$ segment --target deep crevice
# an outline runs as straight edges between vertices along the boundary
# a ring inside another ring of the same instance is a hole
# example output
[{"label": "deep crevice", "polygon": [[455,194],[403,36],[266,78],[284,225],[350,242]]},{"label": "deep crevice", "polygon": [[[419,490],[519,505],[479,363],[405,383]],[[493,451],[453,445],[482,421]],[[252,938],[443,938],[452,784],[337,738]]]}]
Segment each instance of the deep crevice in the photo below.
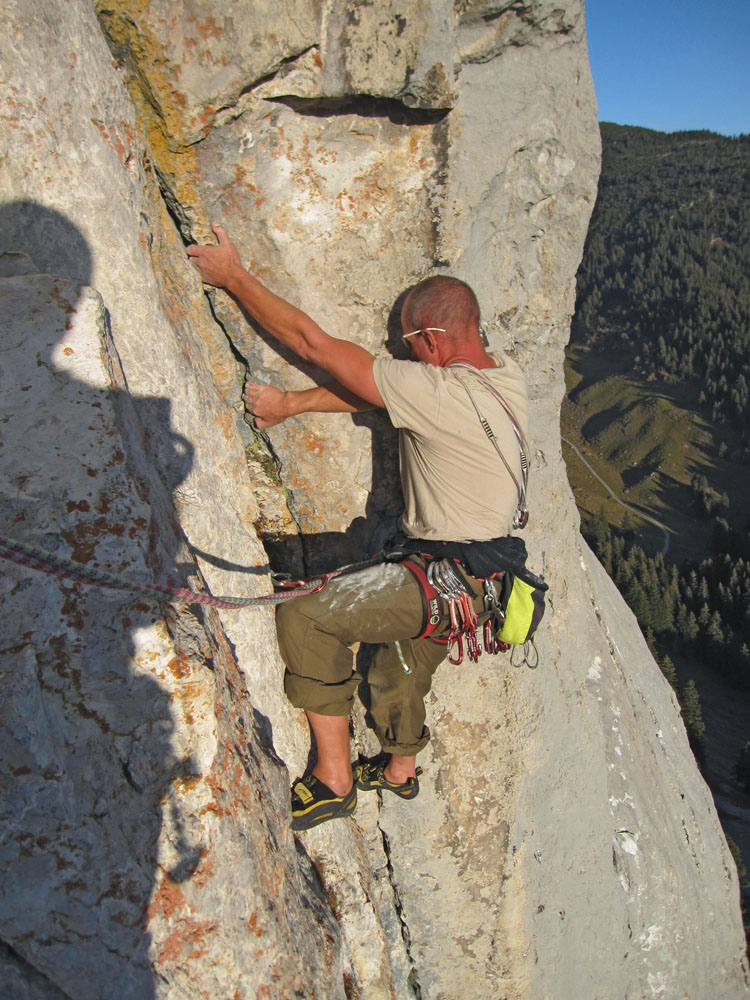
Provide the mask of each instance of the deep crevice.
[{"label": "deep crevice", "polygon": [[404,914],[404,910],[391,859],[390,843],[387,834],[380,828],[389,882],[393,893],[394,907],[398,918],[407,957],[411,970],[408,977],[408,983],[412,991],[414,1000],[423,1000],[419,973],[411,951],[411,937],[409,928]]},{"label": "deep crevice", "polygon": [[355,95],[348,95],[337,97],[326,97],[306,98],[293,96],[268,98],[269,102],[285,105],[299,115],[327,118],[341,116],[355,116],[365,118],[387,118],[394,124],[412,127],[426,125],[434,125],[444,120],[450,112],[451,108],[424,109],[410,107],[395,98]]},{"label": "deep crevice", "polygon": [[[185,247],[197,243],[192,233],[192,225],[187,213],[172,189],[167,178],[152,160],[152,165],[156,175],[160,194],[168,214]],[[284,488],[283,480],[281,479],[282,463],[275,451],[267,434],[255,428],[245,417],[255,441],[267,455],[275,471],[275,478],[278,479],[279,489],[285,491],[285,504],[292,522],[296,527],[302,556],[303,574],[307,573],[307,561],[303,535],[298,515],[294,508],[293,499]],[[224,336],[234,359],[247,373],[249,369],[248,361],[238,349],[231,335],[217,313],[213,299],[214,289],[207,289],[204,294],[212,319]],[[258,534],[259,540],[263,546],[271,571],[285,568],[274,565],[273,553],[262,536]]]},{"label": "deep crevice", "polygon": [[157,164],[151,161],[157,178],[160,193],[168,213],[183,242],[186,247],[196,242],[192,234],[192,225],[188,216],[171,187],[166,177]]}]

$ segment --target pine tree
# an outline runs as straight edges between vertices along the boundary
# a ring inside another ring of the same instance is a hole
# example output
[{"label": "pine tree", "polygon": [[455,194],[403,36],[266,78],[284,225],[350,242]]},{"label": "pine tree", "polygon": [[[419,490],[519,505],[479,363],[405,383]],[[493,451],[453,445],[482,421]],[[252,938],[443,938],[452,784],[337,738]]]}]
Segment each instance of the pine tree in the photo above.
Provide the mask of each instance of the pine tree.
[{"label": "pine tree", "polygon": [[711,616],[707,626],[706,633],[708,637],[715,646],[719,648],[723,647],[725,640],[724,628],[721,617],[717,610]]},{"label": "pine tree", "polygon": [[677,692],[677,681],[676,670],[674,664],[669,656],[665,655],[659,662],[660,669],[672,688]]},{"label": "pine tree", "polygon": [[594,551],[598,553],[610,534],[609,524],[604,506],[602,506],[597,514],[590,523],[590,535],[592,539]]},{"label": "pine tree", "polygon": [[701,743],[705,731],[705,724],[703,720],[700,699],[695,682],[691,678],[682,689],[680,700],[683,721],[692,746],[694,742]]}]

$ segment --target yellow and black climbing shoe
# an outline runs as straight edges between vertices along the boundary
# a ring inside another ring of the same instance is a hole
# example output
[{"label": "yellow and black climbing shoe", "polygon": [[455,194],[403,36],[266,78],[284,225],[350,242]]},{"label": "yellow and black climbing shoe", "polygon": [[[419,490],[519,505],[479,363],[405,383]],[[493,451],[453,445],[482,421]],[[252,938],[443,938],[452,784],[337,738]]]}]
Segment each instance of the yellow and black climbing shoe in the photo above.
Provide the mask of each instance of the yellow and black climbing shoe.
[{"label": "yellow and black climbing shoe", "polygon": [[296,831],[308,830],[326,821],[349,815],[355,810],[357,802],[357,785],[353,785],[352,789],[344,796],[338,796],[314,775],[310,774],[294,782],[292,789],[292,829]]},{"label": "yellow and black climbing shoe", "polygon": [[[419,789],[418,777],[410,778],[405,782],[400,784],[390,782],[385,776],[384,771],[390,759],[390,754],[382,753],[368,760],[362,760],[355,766],[355,779],[356,787],[362,790],[387,790],[405,799],[413,799],[418,795]],[[417,775],[422,774],[422,769],[417,767]]]}]

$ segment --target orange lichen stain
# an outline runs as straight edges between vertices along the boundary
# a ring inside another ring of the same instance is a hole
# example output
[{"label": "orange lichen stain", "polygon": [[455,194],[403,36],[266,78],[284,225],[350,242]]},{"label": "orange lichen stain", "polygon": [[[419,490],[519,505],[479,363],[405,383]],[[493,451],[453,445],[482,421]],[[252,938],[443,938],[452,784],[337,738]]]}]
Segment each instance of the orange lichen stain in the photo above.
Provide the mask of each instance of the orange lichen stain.
[{"label": "orange lichen stain", "polygon": [[224,435],[227,441],[232,441],[233,432],[233,427],[232,420],[228,414],[224,412],[220,412],[215,418],[215,422]]},{"label": "orange lichen stain", "polygon": [[223,32],[223,28],[217,24],[213,17],[207,16],[203,22],[196,20],[196,27],[205,40],[211,37],[221,38]]},{"label": "orange lichen stain", "polygon": [[[199,888],[204,888],[208,881],[215,876],[215,863],[213,858],[208,858],[204,861],[202,861],[192,878],[192,882]],[[206,852],[203,848],[200,855],[204,856]]]},{"label": "orange lichen stain", "polygon": [[220,807],[215,803],[209,803],[199,810],[199,815],[202,816],[208,813],[213,813],[219,816],[224,816],[226,811]]},{"label": "orange lichen stain", "polygon": [[56,282],[53,282],[49,297],[51,301],[59,306],[63,312],[69,315],[75,311],[75,307],[64,295],[61,291]]},{"label": "orange lichen stain", "polygon": [[289,481],[289,485],[294,489],[304,490],[309,489],[311,485],[309,481],[301,477],[295,470],[291,470]]},{"label": "orange lichen stain", "polygon": [[254,911],[248,921],[248,927],[249,931],[259,937],[262,936],[263,932],[262,928],[258,926],[258,920],[257,913]]},{"label": "orange lichen stain", "polygon": [[208,950],[205,942],[216,930],[217,924],[212,921],[197,921],[190,919],[180,920],[180,925],[174,929],[164,942],[159,950],[157,961],[159,965],[165,964],[182,959],[196,960],[206,955]]},{"label": "orange lichen stain", "polygon": [[[161,915],[168,920],[174,916],[178,911],[189,905],[186,901],[181,887],[166,874],[160,884],[158,889],[147,910],[147,919],[149,923],[156,915]],[[191,905],[190,910],[195,911]]]},{"label": "orange lichen stain", "polygon": [[174,677],[178,679],[186,678],[191,672],[188,657],[180,656],[175,656],[168,662],[167,667]]},{"label": "orange lichen stain", "polygon": [[[100,133],[106,142],[109,144],[110,140],[109,133],[103,123],[99,120],[91,118],[91,122],[94,126]],[[94,111],[96,108],[94,105]]]},{"label": "orange lichen stain", "polygon": [[210,126],[210,125],[214,118],[216,113],[216,107],[208,103],[202,112],[199,118],[200,123],[205,126]]},{"label": "orange lichen stain", "polygon": [[185,96],[182,92],[172,89],[170,91],[170,95],[179,109],[184,111],[187,104],[187,100]]},{"label": "orange lichen stain", "polygon": [[176,304],[171,298],[163,303],[165,313],[172,323],[179,325],[185,314],[178,308],[175,308]]},{"label": "orange lichen stain", "polygon": [[100,133],[107,145],[116,153],[122,164],[126,163],[130,156],[130,152],[126,147],[117,133],[110,133],[103,123],[99,120],[93,118],[89,120]]},{"label": "orange lichen stain", "polygon": [[[93,559],[96,542],[100,539],[111,536],[122,537],[125,531],[124,526],[120,523],[112,523],[104,517],[100,517],[89,523],[79,523],[74,529],[63,531],[62,536],[71,548],[71,558],[78,562],[87,563]],[[86,509],[74,504],[71,509]]]},{"label": "orange lichen stain", "polygon": [[64,598],[60,611],[61,619],[67,618],[69,625],[79,630],[83,628],[83,620],[81,612],[78,606],[78,599],[79,595],[76,589],[66,590],[62,591]]},{"label": "orange lichen stain", "polygon": [[103,718],[95,712],[91,710],[81,701],[77,703],[76,708],[79,714],[84,718],[92,721],[100,728],[102,732],[106,734],[110,732],[110,726],[106,719]]},{"label": "orange lichen stain", "polygon": [[74,501],[71,500],[66,503],[67,512],[70,513],[74,510],[78,510],[82,512],[87,512],[91,509],[89,504],[86,500]]},{"label": "orange lichen stain", "polygon": [[327,443],[325,438],[311,431],[304,435],[302,439],[306,451],[313,453],[320,457],[322,456]]}]

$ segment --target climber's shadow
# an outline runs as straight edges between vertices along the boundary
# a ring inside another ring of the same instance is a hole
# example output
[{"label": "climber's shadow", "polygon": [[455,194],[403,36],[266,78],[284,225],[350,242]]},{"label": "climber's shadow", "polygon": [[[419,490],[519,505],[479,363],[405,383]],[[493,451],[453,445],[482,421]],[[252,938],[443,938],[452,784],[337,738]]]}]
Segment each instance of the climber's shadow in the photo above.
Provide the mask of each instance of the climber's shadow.
[{"label": "climber's shadow", "polygon": [[[170,882],[184,882],[197,867],[203,847],[168,803],[171,783],[195,777],[199,766],[180,746],[168,692],[154,672],[161,640],[154,640],[154,625],[166,615],[163,607],[152,601],[63,581],[5,562],[0,582],[0,707],[0,825],[3,829],[3,939],[25,969],[41,968],[67,996],[107,995],[115,982],[121,995],[155,998],[146,912],[154,896],[161,826],[169,825],[171,849],[162,866]],[[156,569],[161,580],[184,586],[186,565],[176,563],[180,540],[170,497],[191,470],[194,446],[170,427],[170,401],[166,398],[137,398],[108,386],[100,359],[107,355],[115,380],[118,363],[98,297],[91,289],[92,261],[87,241],[76,227],[60,213],[25,200],[0,208],[0,294],[4,314],[0,368],[2,422],[0,533],[112,572]],[[59,960],[66,947],[78,957],[74,963]]]}]

